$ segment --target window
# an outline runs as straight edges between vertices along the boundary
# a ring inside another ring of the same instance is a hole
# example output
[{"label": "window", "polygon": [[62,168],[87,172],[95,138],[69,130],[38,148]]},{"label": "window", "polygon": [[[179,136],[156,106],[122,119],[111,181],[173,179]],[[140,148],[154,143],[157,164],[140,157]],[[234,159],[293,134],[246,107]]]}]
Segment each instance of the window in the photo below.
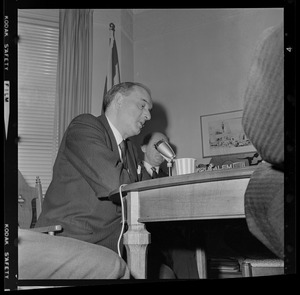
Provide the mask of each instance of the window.
[{"label": "window", "polygon": [[57,132],[55,132],[55,106],[56,78],[58,51],[59,28],[58,14],[57,10],[50,10],[42,12],[41,10],[18,10],[18,33],[19,37],[18,50],[18,133],[19,137],[18,154],[18,168],[30,186],[35,186],[36,175],[40,177],[42,183],[43,193],[45,193],[50,183],[52,176],[52,170],[57,151]]}]

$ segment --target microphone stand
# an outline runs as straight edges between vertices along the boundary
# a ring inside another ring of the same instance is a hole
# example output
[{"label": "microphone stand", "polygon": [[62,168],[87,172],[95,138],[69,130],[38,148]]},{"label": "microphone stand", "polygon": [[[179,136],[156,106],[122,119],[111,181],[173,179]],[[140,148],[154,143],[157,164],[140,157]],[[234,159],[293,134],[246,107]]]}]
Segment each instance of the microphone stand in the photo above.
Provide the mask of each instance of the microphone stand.
[{"label": "microphone stand", "polygon": [[167,161],[167,165],[169,173],[169,177],[172,176],[172,168],[171,170],[172,166],[173,158],[168,158],[164,155],[161,153],[160,153],[163,158]]},{"label": "microphone stand", "polygon": [[167,161],[167,165],[169,172],[169,177],[172,176],[172,168],[171,170],[172,166],[172,159],[168,159]]}]

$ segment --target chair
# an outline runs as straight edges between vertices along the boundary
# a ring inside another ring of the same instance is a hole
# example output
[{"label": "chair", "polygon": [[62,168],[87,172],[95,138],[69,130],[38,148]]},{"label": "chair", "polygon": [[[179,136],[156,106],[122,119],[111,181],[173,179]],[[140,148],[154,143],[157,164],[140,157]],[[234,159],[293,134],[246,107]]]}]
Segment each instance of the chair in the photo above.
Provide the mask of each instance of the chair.
[{"label": "chair", "polygon": [[[30,187],[27,183],[20,171],[18,169],[18,224],[20,228],[25,229],[29,229],[34,231],[51,235],[55,235],[55,233],[62,230],[62,225],[57,225],[42,227],[34,228],[35,224],[41,212],[43,199],[41,180],[37,175],[36,179],[36,183],[35,187]],[[37,289],[53,287],[59,287],[57,286],[18,286],[18,290]]]},{"label": "chair", "polygon": [[242,276],[245,277],[251,277],[264,276],[279,275],[283,275],[284,273],[284,261],[281,259],[246,259],[240,262]]},{"label": "chair", "polygon": [[40,179],[37,175],[36,179],[36,183],[35,187],[30,187],[27,183],[20,171],[18,169],[18,224],[20,228],[25,229],[29,229],[37,232],[46,233],[53,235],[57,232],[62,230],[62,225],[54,225],[45,227],[41,227],[35,228],[35,224],[41,212],[43,199],[42,188]]}]

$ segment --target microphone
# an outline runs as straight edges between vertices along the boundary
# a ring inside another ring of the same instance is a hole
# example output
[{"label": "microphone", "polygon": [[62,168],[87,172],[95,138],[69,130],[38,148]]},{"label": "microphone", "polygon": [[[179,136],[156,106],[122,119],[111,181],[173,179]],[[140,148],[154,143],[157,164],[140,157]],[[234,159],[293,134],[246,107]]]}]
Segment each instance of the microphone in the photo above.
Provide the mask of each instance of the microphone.
[{"label": "microphone", "polygon": [[173,150],[169,144],[165,141],[163,140],[161,140],[154,144],[155,149],[169,162],[173,160],[176,156]]},{"label": "microphone", "polygon": [[167,165],[169,172],[169,176],[172,176],[172,162],[176,155],[172,148],[171,147],[166,141],[162,140],[161,140],[154,144],[155,149],[160,153],[165,160],[167,160]]}]

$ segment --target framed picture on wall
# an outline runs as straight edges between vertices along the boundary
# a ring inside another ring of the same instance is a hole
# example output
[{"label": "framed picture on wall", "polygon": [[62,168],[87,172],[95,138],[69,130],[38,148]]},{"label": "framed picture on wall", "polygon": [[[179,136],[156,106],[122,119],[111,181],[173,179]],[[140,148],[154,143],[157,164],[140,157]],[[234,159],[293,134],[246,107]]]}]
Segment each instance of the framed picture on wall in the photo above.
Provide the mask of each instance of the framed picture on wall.
[{"label": "framed picture on wall", "polygon": [[241,110],[234,111],[200,116],[201,137],[202,145],[202,158],[217,156],[222,156],[227,155],[244,153],[255,152],[256,150],[244,132],[242,125],[242,117],[243,111]]}]

